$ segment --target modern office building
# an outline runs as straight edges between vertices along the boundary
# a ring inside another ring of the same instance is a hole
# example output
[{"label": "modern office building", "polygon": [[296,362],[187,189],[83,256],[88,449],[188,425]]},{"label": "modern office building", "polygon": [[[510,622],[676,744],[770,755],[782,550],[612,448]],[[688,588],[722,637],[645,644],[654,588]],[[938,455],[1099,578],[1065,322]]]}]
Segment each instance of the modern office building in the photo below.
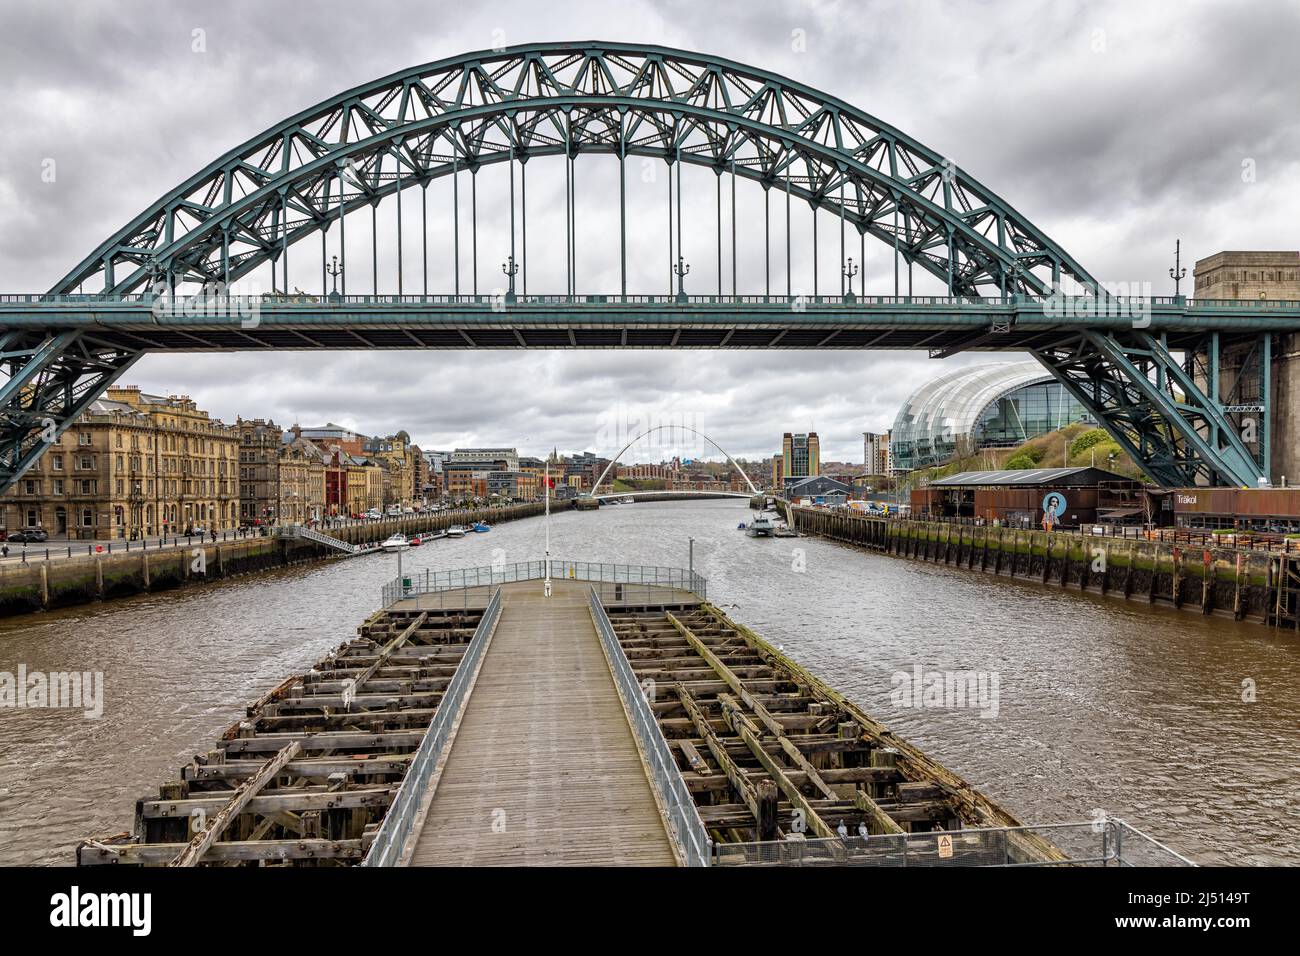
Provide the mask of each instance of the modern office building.
[{"label": "modern office building", "polygon": [[820,452],[818,435],[814,431],[805,434],[785,433],[783,437],[782,452],[782,479],[814,477],[820,474]]},{"label": "modern office building", "polygon": [[982,448],[1013,447],[1036,436],[1091,417],[1086,410],[1036,361],[968,366],[942,375],[917,390],[901,407],[891,432],[890,451],[892,474],[944,464],[952,458],[972,454]]}]

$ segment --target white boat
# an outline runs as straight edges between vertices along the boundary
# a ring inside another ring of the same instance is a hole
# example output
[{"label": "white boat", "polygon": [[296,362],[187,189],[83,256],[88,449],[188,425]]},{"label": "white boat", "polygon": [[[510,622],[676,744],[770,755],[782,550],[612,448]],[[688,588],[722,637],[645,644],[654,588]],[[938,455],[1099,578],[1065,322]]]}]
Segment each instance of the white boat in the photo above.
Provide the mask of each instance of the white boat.
[{"label": "white boat", "polygon": [[760,514],[751,521],[746,529],[746,534],[751,537],[774,537],[776,529],[771,517],[763,514]]},{"label": "white boat", "polygon": [[387,552],[396,552],[404,550],[409,547],[409,543],[406,537],[402,534],[398,533],[385,540],[382,544],[383,550]]},{"label": "white boat", "polygon": [[460,525],[451,525],[446,532],[447,537],[454,538],[462,538],[465,536],[466,532],[465,528]]}]

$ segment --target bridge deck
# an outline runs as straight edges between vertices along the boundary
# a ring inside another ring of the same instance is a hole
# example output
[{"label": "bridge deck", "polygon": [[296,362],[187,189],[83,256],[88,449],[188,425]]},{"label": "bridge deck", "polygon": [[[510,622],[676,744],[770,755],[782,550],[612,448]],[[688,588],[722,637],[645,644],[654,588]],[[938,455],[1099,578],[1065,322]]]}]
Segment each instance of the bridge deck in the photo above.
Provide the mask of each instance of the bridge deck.
[{"label": "bridge deck", "polygon": [[542,598],[540,581],[503,585],[503,611],[413,850],[413,865],[674,865],[675,858],[588,610],[588,583],[555,581],[552,599]]}]

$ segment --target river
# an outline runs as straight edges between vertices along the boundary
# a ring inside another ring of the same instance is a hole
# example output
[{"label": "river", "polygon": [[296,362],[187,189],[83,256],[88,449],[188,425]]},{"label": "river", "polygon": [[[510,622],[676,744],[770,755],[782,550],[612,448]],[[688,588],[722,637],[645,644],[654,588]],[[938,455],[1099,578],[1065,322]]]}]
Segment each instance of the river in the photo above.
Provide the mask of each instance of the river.
[{"label": "river", "polygon": [[[1300,747],[1300,642],[1266,628],[873,554],[818,539],[749,539],[735,527],[751,513],[739,499],[635,504],[552,516],[552,554],[558,558],[683,566],[694,536],[696,568],[708,578],[710,598],[1030,824],[1090,819],[1097,809],[1121,817],[1202,863],[1300,864]],[[194,588],[0,621],[0,672],[103,671],[106,698],[102,716],[91,720],[74,711],[0,709],[0,864],[71,864],[78,839],[129,829],[136,799],[149,793],[243,714],[247,703],[348,638],[378,603],[381,584],[395,576],[395,557],[378,554],[246,577]],[[532,518],[409,551],[405,567],[443,569],[540,558],[544,545],[543,518]],[[997,678],[997,707],[901,707],[893,700],[894,677],[922,671],[980,671]],[[1243,681],[1253,682],[1254,700],[1243,701]]]}]

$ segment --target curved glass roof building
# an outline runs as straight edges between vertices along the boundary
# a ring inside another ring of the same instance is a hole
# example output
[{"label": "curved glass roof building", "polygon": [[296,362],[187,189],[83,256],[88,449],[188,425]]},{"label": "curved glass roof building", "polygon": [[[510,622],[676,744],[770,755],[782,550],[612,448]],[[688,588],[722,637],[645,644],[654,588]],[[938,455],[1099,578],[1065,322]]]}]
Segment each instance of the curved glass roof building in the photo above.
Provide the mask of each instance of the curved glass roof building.
[{"label": "curved glass roof building", "polygon": [[965,367],[948,372],[921,387],[903,404],[893,426],[890,448],[894,471],[905,471],[942,464],[959,453],[968,454],[979,448],[1013,446],[1076,421],[1091,419],[1087,412],[1042,365],[1032,360],[1014,363],[1002,363]]}]

